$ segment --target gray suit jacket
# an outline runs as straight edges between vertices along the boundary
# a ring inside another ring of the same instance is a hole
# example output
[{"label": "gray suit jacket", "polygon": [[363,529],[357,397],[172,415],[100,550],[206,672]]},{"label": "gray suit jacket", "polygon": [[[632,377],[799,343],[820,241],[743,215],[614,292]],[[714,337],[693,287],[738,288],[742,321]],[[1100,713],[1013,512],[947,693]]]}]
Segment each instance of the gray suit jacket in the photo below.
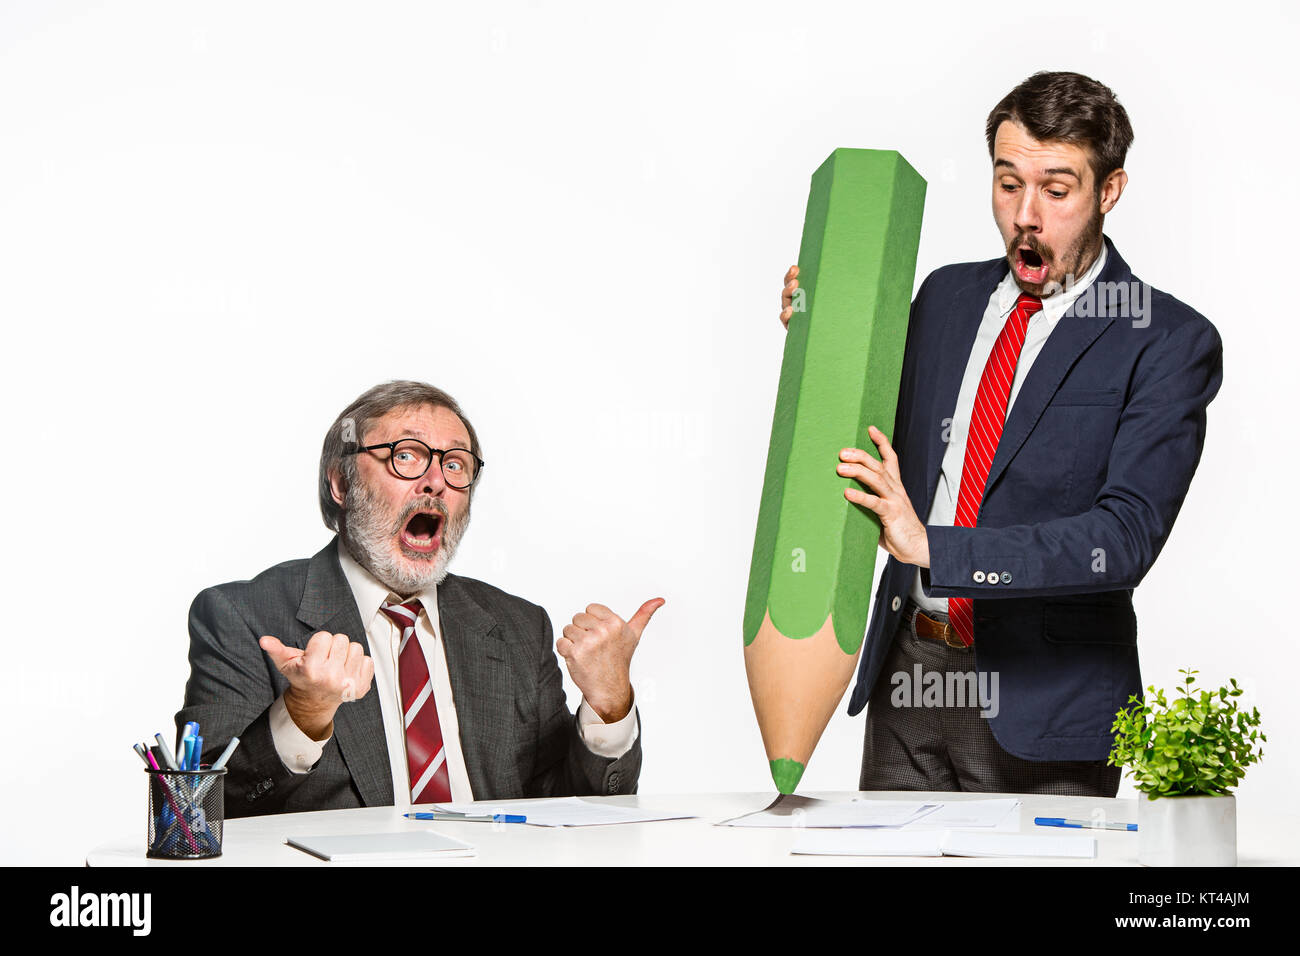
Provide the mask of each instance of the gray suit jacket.
[{"label": "gray suit jacket", "polygon": [[[229,763],[225,782],[226,816],[395,804],[378,697],[375,692],[338,708],[332,737],[311,773],[297,775],[285,768],[274,747],[268,720],[269,707],[289,685],[257,644],[261,635],[275,635],[286,645],[301,648],[315,631],[341,633],[369,648],[355,600],[337,559],[337,538],[312,558],[276,565],[251,580],[220,585],[199,593],[189,612],[191,670],[183,707],[175,716],[178,730],[191,720],[201,723],[205,753],[214,758],[234,735],[241,741]],[[438,607],[465,763],[476,799],[635,793],[641,764],[641,737],[623,757],[611,759],[592,754],[578,735],[576,719],[567,709],[548,616],[542,608],[477,580],[450,575],[438,587]]]}]

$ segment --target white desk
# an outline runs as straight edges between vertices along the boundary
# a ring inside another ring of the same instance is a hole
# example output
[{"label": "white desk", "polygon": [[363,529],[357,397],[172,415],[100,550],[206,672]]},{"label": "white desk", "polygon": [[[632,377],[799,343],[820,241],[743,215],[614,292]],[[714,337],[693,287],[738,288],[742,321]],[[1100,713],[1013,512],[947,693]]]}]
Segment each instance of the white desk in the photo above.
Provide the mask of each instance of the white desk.
[{"label": "white desk", "polygon": [[[259,816],[226,821],[222,857],[208,861],[162,861],[146,859],[144,832],[96,847],[86,856],[88,866],[178,866],[186,868],[236,866],[334,866],[284,844],[288,835],[356,834],[425,828],[476,845],[476,858],[438,861],[432,865],[508,866],[513,865],[653,866],[716,865],[793,866],[1127,866],[1136,865],[1137,833],[1087,830],[1098,842],[1096,860],[794,856],[788,851],[797,835],[791,830],[721,827],[712,824],[767,806],[775,796],[771,793],[644,795],[594,798],[622,805],[698,814],[695,819],[581,828],[547,828],[521,824],[418,822],[403,818],[404,807],[383,807]],[[1099,806],[1111,821],[1137,822],[1136,799],[1020,795],[1020,832],[1045,834],[1081,833],[1034,826],[1035,815],[1088,819]],[[1295,865],[1298,825],[1292,820],[1255,821],[1249,813],[1239,813],[1238,852],[1240,865]],[[876,799],[952,801],[989,798],[998,794],[879,792],[861,795]],[[848,799],[856,793],[806,793],[817,798]],[[508,801],[511,808],[528,801]]]}]

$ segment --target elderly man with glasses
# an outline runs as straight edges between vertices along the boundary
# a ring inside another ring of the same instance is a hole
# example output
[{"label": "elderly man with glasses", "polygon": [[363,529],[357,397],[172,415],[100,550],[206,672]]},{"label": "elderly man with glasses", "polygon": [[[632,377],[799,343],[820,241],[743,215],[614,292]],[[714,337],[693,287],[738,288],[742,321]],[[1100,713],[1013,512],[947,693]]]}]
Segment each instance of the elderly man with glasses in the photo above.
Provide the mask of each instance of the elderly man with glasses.
[{"label": "elderly man with glasses", "polygon": [[391,382],[368,390],[340,414],[326,436],[320,462],[320,504],[325,524],[338,535],[313,558],[287,562],[246,581],[211,587],[197,597],[190,611],[190,676],[176,726],[198,721],[210,754],[237,735],[241,741],[226,765],[227,816],[394,804],[422,804],[522,797],[635,792],[641,761],[639,726],[629,674],[631,656],[660,599],[647,601],[627,622],[599,603],[574,616],[556,645],[584,699],[575,718],[568,711],[545,610],[479,581],[446,573],[469,522],[471,495],[485,468],[476,432],[451,395],[419,382]]}]

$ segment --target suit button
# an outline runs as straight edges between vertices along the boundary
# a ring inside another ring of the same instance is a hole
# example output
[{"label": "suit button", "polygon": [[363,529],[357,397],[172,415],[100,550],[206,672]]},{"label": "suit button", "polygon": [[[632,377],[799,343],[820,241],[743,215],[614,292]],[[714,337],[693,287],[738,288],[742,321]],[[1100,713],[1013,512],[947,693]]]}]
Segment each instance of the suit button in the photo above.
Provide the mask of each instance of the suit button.
[{"label": "suit button", "polygon": [[983,583],[985,580],[985,573],[978,570],[972,573],[972,578],[975,583]]},{"label": "suit button", "polygon": [[611,790],[617,789],[620,782],[620,777],[618,772],[614,772],[609,775],[608,784]]},{"label": "suit button", "polygon": [[891,611],[897,612],[900,608],[902,603],[900,596],[895,596],[891,603]]},{"label": "suit button", "polygon": [[999,572],[995,570],[987,572],[987,579],[988,583],[995,585],[998,583],[999,577]]},{"label": "suit button", "polygon": [[1012,581],[1012,574],[1008,571],[1004,571],[1001,575],[1001,584],[1010,584]]}]

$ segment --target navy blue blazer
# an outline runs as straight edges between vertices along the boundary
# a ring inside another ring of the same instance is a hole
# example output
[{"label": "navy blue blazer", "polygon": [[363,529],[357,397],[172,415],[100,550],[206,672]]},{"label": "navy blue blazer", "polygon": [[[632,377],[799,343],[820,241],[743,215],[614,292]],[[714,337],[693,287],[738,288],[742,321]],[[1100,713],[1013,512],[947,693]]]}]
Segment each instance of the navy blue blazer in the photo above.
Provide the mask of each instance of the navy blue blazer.
[{"label": "navy blue blazer", "polygon": [[[1114,715],[1141,688],[1132,595],[1169,536],[1203,450],[1207,407],[1222,383],[1222,345],[1217,331],[1206,318],[1166,293],[1140,285],[1107,237],[1108,258],[1092,290],[1086,290],[1056,326],[1035,360],[1010,411],[990,470],[976,528],[928,526],[931,567],[922,581],[927,596],[974,598],[976,669],[996,673],[999,697],[990,728],[1005,751],[1037,761],[1105,759],[1111,747]],[[928,275],[912,304],[893,437],[905,490],[923,521],[933,502],[958,391],[988,299],[1009,268],[1004,257],[990,261],[950,265]],[[877,592],[848,713],[860,713],[874,687],[918,568],[890,557]]]}]

